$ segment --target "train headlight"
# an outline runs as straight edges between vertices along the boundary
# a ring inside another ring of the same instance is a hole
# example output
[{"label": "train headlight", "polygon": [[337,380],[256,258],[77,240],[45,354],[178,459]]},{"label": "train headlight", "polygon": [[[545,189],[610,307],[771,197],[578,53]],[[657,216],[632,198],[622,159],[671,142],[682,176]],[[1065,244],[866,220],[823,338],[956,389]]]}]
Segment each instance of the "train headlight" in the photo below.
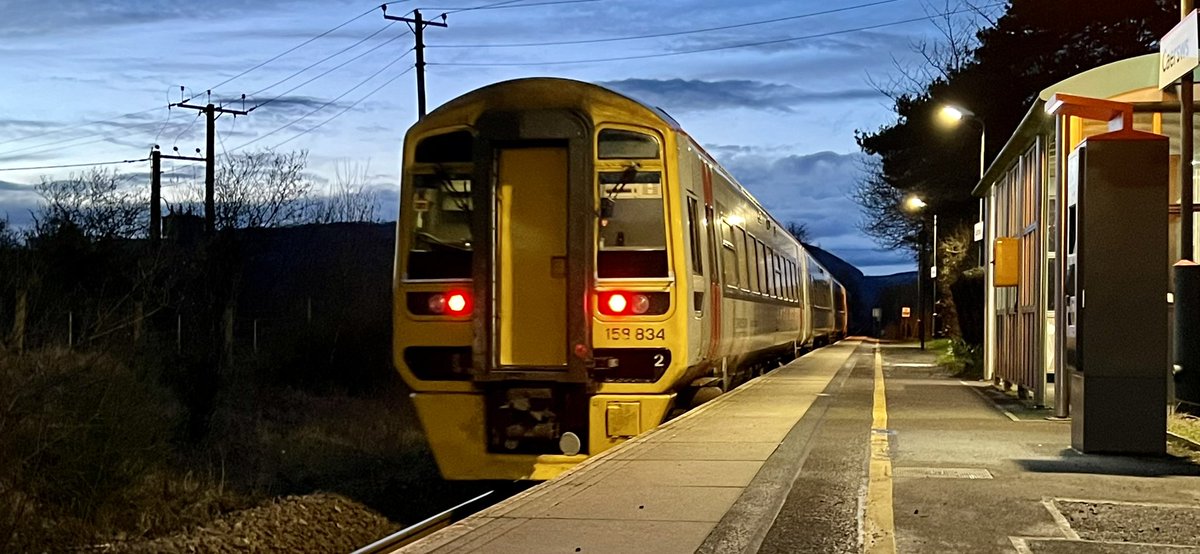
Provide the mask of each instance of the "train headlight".
[{"label": "train headlight", "polygon": [[433,314],[442,314],[445,312],[447,303],[445,295],[441,294],[433,294],[428,299],[428,305],[429,311]]}]

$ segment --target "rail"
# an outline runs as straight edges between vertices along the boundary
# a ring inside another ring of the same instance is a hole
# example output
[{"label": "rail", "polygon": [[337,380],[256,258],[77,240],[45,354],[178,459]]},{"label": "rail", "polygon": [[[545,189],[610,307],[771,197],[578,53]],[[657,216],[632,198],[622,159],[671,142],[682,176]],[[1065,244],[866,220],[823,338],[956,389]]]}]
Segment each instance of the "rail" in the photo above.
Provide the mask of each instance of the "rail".
[{"label": "rail", "polygon": [[378,540],[355,551],[351,554],[382,554],[394,552],[400,548],[427,536],[479,510],[487,497],[493,495],[496,491],[492,490],[482,494],[419,522]]}]

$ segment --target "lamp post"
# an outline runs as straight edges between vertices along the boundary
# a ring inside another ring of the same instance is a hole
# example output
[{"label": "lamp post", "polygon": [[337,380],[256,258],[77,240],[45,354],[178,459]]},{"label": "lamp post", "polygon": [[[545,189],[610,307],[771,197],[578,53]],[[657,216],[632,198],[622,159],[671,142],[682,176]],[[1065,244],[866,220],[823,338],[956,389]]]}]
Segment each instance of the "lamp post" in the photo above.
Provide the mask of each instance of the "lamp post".
[{"label": "lamp post", "polygon": [[918,238],[918,257],[917,290],[918,299],[917,314],[917,329],[921,349],[925,350],[925,296],[923,284],[925,277],[925,241],[926,231],[925,218],[922,212],[927,205],[919,196],[913,195],[905,199],[905,207],[909,213],[919,214],[921,226]]},{"label": "lamp post", "polygon": [[[979,200],[979,218],[977,231],[980,238],[978,259],[979,265],[985,270],[984,321],[984,363],[985,379],[992,379],[995,363],[995,306],[994,290],[991,285],[992,281],[992,269],[988,263],[986,245],[988,239],[985,218],[985,202],[982,196]],[[978,124],[980,130],[979,149],[979,181],[982,182],[986,168],[986,125],[982,119],[969,110],[959,106],[947,104],[942,106],[939,113],[942,119],[954,123],[965,120]]]}]

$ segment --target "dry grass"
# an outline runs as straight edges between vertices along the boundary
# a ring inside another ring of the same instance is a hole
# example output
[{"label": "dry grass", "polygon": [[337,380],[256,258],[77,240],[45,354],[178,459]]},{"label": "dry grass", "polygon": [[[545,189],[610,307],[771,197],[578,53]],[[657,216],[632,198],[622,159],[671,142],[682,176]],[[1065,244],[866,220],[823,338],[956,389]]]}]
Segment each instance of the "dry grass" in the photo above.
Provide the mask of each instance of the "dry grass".
[{"label": "dry grass", "polygon": [[1200,418],[1189,415],[1176,413],[1171,415],[1168,420],[1168,431],[1200,444]]}]

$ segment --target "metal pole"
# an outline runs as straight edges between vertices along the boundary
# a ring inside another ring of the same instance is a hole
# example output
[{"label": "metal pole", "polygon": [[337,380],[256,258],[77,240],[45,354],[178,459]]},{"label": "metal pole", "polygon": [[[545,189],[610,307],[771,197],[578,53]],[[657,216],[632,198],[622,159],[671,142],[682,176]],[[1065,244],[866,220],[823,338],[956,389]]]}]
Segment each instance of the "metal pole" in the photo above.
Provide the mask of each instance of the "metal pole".
[{"label": "metal pole", "polygon": [[1055,156],[1057,200],[1055,213],[1050,217],[1054,217],[1057,224],[1056,253],[1055,264],[1057,268],[1055,288],[1055,344],[1054,357],[1055,379],[1055,418],[1066,418],[1070,416],[1070,379],[1065,370],[1064,358],[1065,354],[1065,313],[1064,300],[1066,248],[1067,248],[1067,231],[1063,215],[1067,194],[1066,185],[1067,155],[1070,147],[1069,140],[1070,131],[1064,116],[1055,116]]},{"label": "metal pole", "polygon": [[939,312],[937,303],[940,297],[940,288],[937,283],[940,277],[939,268],[938,243],[938,217],[935,213],[933,216],[933,227],[931,259],[930,264],[932,269],[930,278],[932,297],[932,310],[930,321],[932,326],[931,333],[931,337],[937,337],[939,332],[938,317]]},{"label": "metal pole", "polygon": [[926,231],[925,218],[921,217],[921,227],[918,242],[918,264],[917,287],[918,304],[917,308],[917,329],[919,338],[920,348],[925,350],[925,297],[923,284],[924,280],[925,262],[925,237]]},{"label": "metal pole", "polygon": [[[1194,261],[1194,192],[1192,163],[1193,159],[1193,148],[1194,78],[1192,70],[1181,76],[1180,91],[1180,123],[1181,129],[1180,148],[1181,160],[1179,165],[1180,171],[1179,179],[1181,191],[1180,259]],[[1181,0],[1181,21],[1193,10],[1193,0]]]}]

